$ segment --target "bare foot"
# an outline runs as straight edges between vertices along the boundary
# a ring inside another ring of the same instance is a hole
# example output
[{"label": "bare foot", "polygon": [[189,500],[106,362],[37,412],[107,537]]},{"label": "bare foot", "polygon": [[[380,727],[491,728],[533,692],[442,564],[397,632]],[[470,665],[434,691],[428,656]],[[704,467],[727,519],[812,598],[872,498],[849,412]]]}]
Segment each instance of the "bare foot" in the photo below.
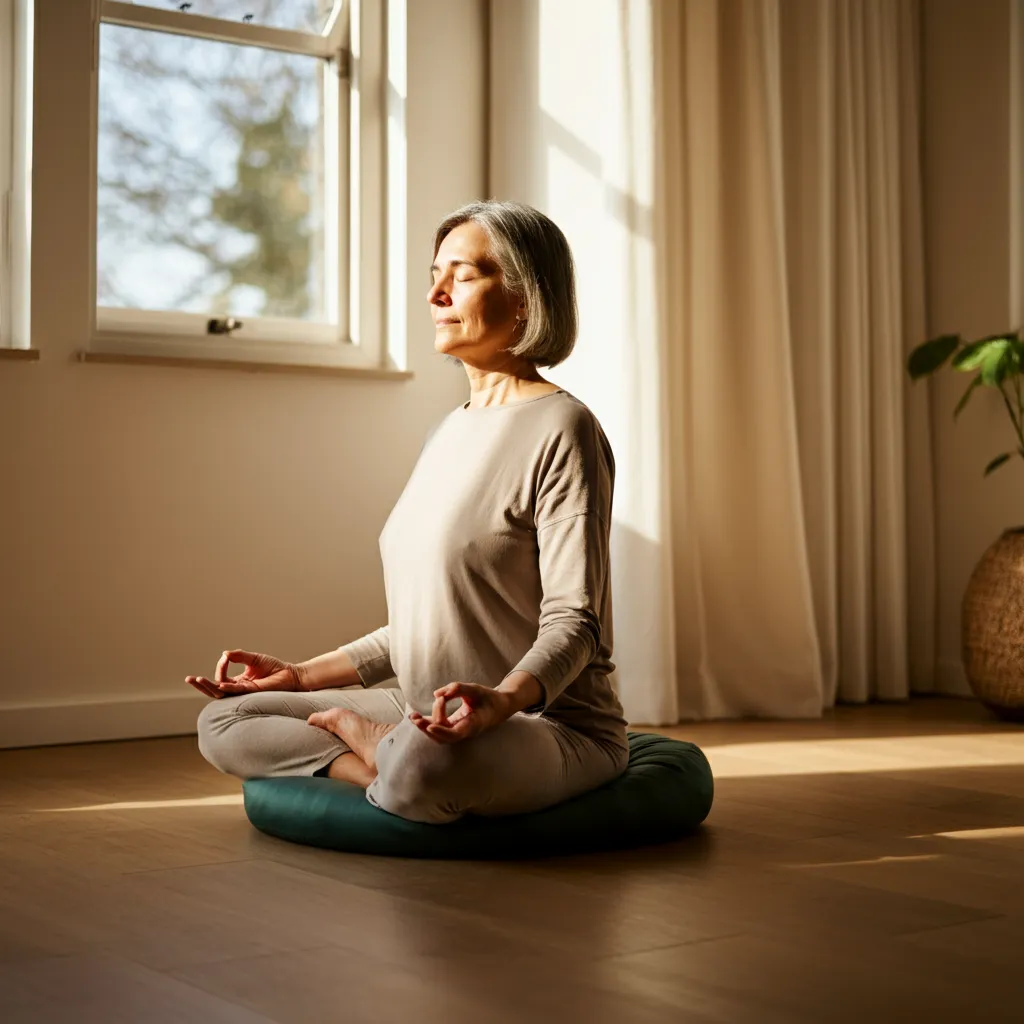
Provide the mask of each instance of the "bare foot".
[{"label": "bare foot", "polygon": [[376,773],[376,748],[380,741],[395,728],[394,724],[375,723],[348,709],[335,708],[312,714],[307,720],[308,724],[322,728],[336,735],[371,769]]}]

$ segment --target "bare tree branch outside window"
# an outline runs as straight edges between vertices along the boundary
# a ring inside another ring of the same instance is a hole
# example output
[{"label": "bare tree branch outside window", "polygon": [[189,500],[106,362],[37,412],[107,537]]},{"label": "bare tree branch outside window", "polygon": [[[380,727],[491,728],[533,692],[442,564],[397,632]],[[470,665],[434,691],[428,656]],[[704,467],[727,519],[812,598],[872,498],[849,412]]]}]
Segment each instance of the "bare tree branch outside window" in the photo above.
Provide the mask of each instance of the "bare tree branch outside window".
[{"label": "bare tree branch outside window", "polygon": [[[323,270],[323,63],[316,58],[113,25],[101,26],[98,171],[98,301],[100,305],[224,315],[321,318],[325,309]],[[320,29],[332,0],[195,0],[190,13],[232,18],[292,28]],[[157,0],[148,0],[147,6],[168,6]]]}]

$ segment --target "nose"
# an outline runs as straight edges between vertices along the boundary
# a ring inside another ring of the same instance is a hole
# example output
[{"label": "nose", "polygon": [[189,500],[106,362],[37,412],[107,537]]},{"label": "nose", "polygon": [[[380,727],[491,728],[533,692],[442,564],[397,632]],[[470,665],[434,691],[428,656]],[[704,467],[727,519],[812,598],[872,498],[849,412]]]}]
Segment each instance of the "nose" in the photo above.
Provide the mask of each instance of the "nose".
[{"label": "nose", "polygon": [[428,303],[432,305],[445,306],[451,305],[451,299],[444,287],[444,283],[443,278],[439,278],[436,282],[431,285],[426,296]]}]

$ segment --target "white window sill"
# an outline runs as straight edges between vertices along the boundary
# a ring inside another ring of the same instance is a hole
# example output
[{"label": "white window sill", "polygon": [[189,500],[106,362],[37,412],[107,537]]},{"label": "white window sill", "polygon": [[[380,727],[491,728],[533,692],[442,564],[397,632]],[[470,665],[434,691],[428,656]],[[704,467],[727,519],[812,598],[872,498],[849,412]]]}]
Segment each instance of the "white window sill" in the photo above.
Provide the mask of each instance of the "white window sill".
[{"label": "white window sill", "polygon": [[182,355],[178,356],[140,352],[82,350],[77,353],[78,362],[94,363],[158,366],[295,374],[385,380],[410,380],[413,376],[411,371],[355,365],[341,365],[324,362],[276,361],[271,359],[236,357],[225,358]]},{"label": "white window sill", "polygon": [[8,360],[13,361],[38,361],[40,358],[40,350],[29,348],[12,348],[0,347],[0,361]]}]

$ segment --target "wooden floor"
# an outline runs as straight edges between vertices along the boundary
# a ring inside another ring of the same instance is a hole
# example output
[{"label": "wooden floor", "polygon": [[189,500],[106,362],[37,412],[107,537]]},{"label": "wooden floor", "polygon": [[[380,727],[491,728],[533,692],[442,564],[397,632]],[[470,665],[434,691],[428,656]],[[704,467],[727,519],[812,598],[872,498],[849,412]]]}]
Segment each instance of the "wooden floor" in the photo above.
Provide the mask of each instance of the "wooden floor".
[{"label": "wooden floor", "polygon": [[237,783],[203,764],[191,737],[0,752],[0,1022],[19,1022],[301,1022],[490,1024],[494,1022],[813,1022],[1024,1021],[1024,730],[995,722],[970,701],[936,701],[840,711],[820,722],[709,724],[666,731],[704,745],[719,777],[715,805],[703,834],[687,842],[625,853],[510,864],[407,861],[328,853],[275,841],[252,830],[243,816]]}]

